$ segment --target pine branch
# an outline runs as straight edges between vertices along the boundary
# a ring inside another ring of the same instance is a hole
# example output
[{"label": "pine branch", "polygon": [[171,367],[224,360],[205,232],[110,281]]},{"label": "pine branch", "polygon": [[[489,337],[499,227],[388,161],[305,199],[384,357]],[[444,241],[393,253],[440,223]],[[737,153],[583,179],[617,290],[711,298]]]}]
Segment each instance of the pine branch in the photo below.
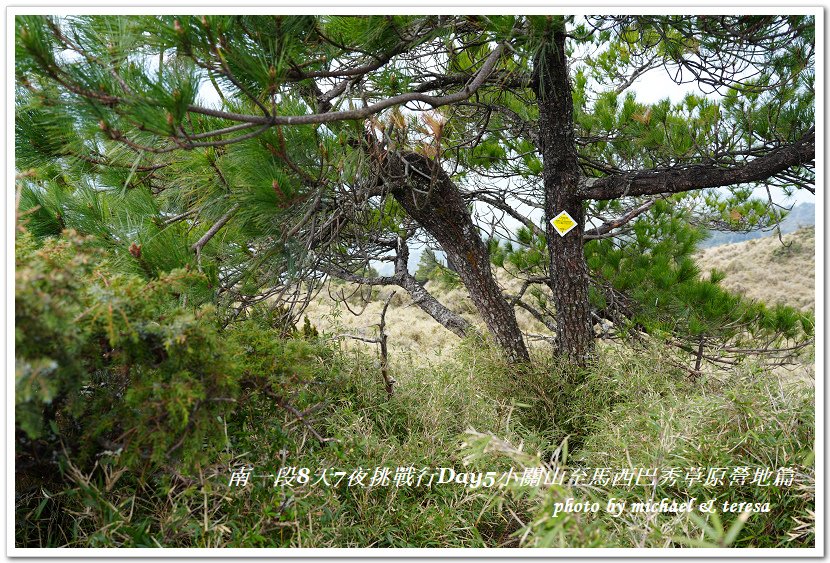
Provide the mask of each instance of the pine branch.
[{"label": "pine branch", "polygon": [[191,250],[196,253],[199,270],[201,271],[201,250],[232,217],[240,207],[240,204],[234,204],[225,215],[220,218],[198,241],[191,246]]},{"label": "pine branch", "polygon": [[606,222],[595,228],[587,230],[583,233],[583,238],[587,240],[602,238],[613,230],[625,225],[635,218],[648,210],[654,205],[658,198],[652,198],[643,204],[631,210],[620,218]]},{"label": "pine branch", "polygon": [[588,181],[581,194],[583,199],[602,200],[615,199],[626,196],[655,195],[663,193],[679,193],[688,191],[762,181],[794,167],[811,163],[815,161],[815,127],[811,127],[809,131],[798,141],[777,148],[744,164],[724,167],[713,165],[696,165],[673,169],[632,171]]},{"label": "pine branch", "polygon": [[338,121],[363,119],[380,112],[387,108],[412,102],[421,102],[429,105],[434,108],[459,102],[471,97],[486,81],[496,64],[504,49],[504,44],[499,44],[490,54],[473,80],[460,91],[455,93],[443,96],[431,96],[416,92],[411,92],[395,96],[358,109],[318,114],[312,114],[292,116],[262,116],[248,115],[211,109],[193,105],[188,106],[188,111],[205,115],[236,121],[273,126],[280,125],[301,125],[329,123]]}]

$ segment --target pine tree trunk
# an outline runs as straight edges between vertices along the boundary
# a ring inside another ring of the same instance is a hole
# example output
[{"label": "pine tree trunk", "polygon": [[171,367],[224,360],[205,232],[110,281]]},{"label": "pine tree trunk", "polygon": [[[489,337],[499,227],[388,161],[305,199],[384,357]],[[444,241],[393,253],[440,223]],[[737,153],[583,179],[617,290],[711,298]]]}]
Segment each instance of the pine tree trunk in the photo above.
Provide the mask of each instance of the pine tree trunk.
[{"label": "pine tree trunk", "polygon": [[518,363],[529,362],[529,355],[513,309],[508,304],[494,278],[487,247],[477,232],[469,211],[456,186],[437,162],[415,153],[398,154],[388,153],[383,158],[383,174],[392,194],[408,214],[436,239],[451,261],[477,309],[497,343],[511,362]]},{"label": "pine tree trunk", "polygon": [[[593,350],[594,340],[588,297],[589,280],[584,255],[582,237],[584,229],[584,207],[578,191],[581,174],[575,144],[573,128],[573,106],[564,45],[565,41],[564,21],[552,21],[548,40],[534,62],[535,83],[539,113],[539,141],[543,159],[543,180],[545,196],[546,236],[550,257],[551,287],[553,294],[557,328],[557,352],[582,365]],[[562,211],[567,211],[578,225],[562,237],[549,222]]]}]

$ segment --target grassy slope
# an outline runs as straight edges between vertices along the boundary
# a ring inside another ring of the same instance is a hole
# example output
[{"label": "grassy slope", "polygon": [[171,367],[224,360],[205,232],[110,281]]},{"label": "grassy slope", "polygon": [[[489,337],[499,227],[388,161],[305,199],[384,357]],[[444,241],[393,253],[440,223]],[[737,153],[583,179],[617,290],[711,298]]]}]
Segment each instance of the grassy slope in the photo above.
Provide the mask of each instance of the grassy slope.
[{"label": "grassy slope", "polygon": [[[419,363],[440,359],[455,350],[459,342],[458,338],[435,321],[413,303],[402,290],[398,289],[390,304],[386,319],[389,348],[392,354],[401,355]],[[377,336],[377,328],[384,300],[393,289],[389,288],[374,291],[365,309],[358,289],[352,284],[334,284],[324,289],[305,311],[305,315],[323,332],[334,334],[352,334],[371,338]],[[442,303],[478,327],[482,332],[486,329],[466,291],[460,288],[448,289],[435,282],[428,282],[426,288],[435,294]],[[524,310],[518,310],[517,315],[520,326],[525,333],[536,335],[550,335],[549,331]],[[509,291],[517,291],[522,284],[502,271],[498,274],[501,284]],[[331,297],[346,296],[349,308]],[[355,312],[363,312],[358,316],[354,315],[349,309]]]},{"label": "grassy slope", "polygon": [[806,228],[783,236],[780,241],[775,235],[735,244],[723,245],[702,250],[698,255],[698,262],[704,273],[714,268],[727,274],[722,284],[726,289],[742,293],[750,298],[772,303],[779,303],[798,307],[804,310],[815,309],[815,228]]},{"label": "grassy slope", "polygon": [[[243,403],[227,427],[227,446],[203,474],[173,479],[141,489],[136,503],[136,490],[125,485],[111,489],[107,480],[93,488],[81,482],[66,498],[77,498],[91,533],[72,532],[54,541],[59,545],[93,546],[238,547],[675,547],[701,540],[727,546],[725,534],[705,533],[706,526],[682,514],[628,514],[621,518],[575,514],[551,518],[552,505],[569,497],[605,503],[611,497],[629,500],[699,497],[772,503],[772,513],[751,515],[731,545],[762,547],[805,547],[814,545],[814,482],[812,463],[814,399],[812,386],[750,363],[721,372],[692,377],[677,364],[686,361],[665,348],[604,346],[588,373],[576,373],[552,362],[543,345],[536,347],[534,367],[521,373],[503,363],[496,352],[471,339],[462,343],[399,295],[388,312],[392,375],[397,381],[395,395],[386,396],[377,366],[375,346],[349,340],[335,356],[309,359],[307,368],[314,376],[298,390],[294,406],[309,413],[306,422],[332,441],[321,446],[307,428],[264,396],[254,395]],[[484,491],[449,485],[435,488],[316,486],[271,487],[267,478],[245,489],[227,487],[227,466],[249,462],[262,474],[282,466],[352,470],[380,467],[452,467],[460,471],[522,471],[553,459],[573,466],[621,468],[632,467],[799,466],[798,486],[791,488],[706,488],[699,484],[688,487],[531,487]],[[356,317],[341,306],[339,314],[324,292],[309,309],[309,317],[323,332],[373,334],[386,288]],[[461,290],[441,293],[443,302],[475,321],[474,308]],[[56,522],[43,515],[32,523],[30,543],[42,546],[41,532]],[[529,332],[544,332],[524,317],[521,326]],[[723,515],[727,529],[738,519],[736,514]],[[741,269],[737,265],[727,273],[727,285]],[[35,498],[26,519],[40,512]],[[799,272],[809,269],[805,250]]]},{"label": "grassy slope", "polygon": [[[458,465],[462,453],[453,453],[461,428],[472,428],[490,444],[479,448],[482,469],[497,468],[506,462],[533,465],[535,455],[547,459],[568,435],[574,463],[591,467],[666,466],[811,465],[813,394],[812,365],[801,366],[798,378],[782,369],[768,370],[751,363],[690,380],[666,350],[602,347],[597,364],[580,384],[570,386],[568,373],[548,364],[543,343],[536,347],[539,368],[517,379],[488,352],[461,343],[400,295],[393,300],[388,315],[393,376],[398,380],[398,394],[388,402],[380,391],[380,381],[371,368],[361,374],[375,387],[369,413],[378,408],[390,418],[375,418],[374,429],[361,425],[377,448],[387,447],[385,457],[390,462],[416,455],[433,466],[438,459]],[[444,545],[474,545],[666,547],[691,544],[702,539],[722,546],[725,538],[703,535],[700,524],[683,515],[632,515],[618,520],[571,515],[556,519],[549,518],[551,504],[571,496],[603,502],[610,496],[637,501],[642,491],[610,488],[594,492],[567,488],[543,490],[539,497],[522,490],[498,495],[513,512],[485,504],[476,519],[438,541]],[[785,237],[786,248],[775,237],[715,248],[699,253],[701,270],[716,268],[726,271],[725,286],[752,298],[809,308],[815,305],[813,230],[805,229]],[[812,472],[800,473],[801,487],[790,490],[652,490],[651,495],[677,497],[700,495],[735,501],[771,501],[772,515],[752,515],[734,543],[740,546],[811,546]],[[326,331],[373,334],[386,289],[369,302],[364,316],[356,317],[324,295],[309,311],[310,318]],[[433,285],[431,290],[453,309],[479,325],[469,298],[459,289],[447,291]],[[479,506],[481,495],[461,493],[462,489],[438,501],[439,513],[450,519],[465,505]],[[404,435],[389,431],[403,406],[408,405]],[[519,320],[524,332],[545,333],[545,328],[524,315]],[[388,512],[381,517],[407,541],[400,522]],[[516,283],[501,272],[500,283],[511,290]],[[733,515],[724,515],[726,527],[737,521]],[[366,350],[365,345],[355,343],[347,348]],[[411,410],[412,399],[420,406]],[[488,528],[496,523],[497,534]]]}]

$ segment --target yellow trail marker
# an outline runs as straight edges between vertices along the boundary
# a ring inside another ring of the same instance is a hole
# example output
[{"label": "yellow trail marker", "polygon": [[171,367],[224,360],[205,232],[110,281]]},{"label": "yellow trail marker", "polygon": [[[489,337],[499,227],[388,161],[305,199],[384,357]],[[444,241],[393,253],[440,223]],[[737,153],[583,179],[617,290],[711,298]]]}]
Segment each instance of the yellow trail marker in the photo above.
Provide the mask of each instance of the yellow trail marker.
[{"label": "yellow trail marker", "polygon": [[558,233],[563,237],[577,225],[576,221],[565,211],[563,211],[550,221],[551,223]]}]

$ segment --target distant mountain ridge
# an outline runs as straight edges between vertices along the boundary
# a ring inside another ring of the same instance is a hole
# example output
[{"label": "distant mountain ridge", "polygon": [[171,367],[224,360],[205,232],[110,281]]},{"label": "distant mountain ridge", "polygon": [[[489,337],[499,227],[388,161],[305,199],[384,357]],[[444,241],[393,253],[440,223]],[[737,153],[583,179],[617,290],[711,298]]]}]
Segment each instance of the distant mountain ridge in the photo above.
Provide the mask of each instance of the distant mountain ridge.
[{"label": "distant mountain ridge", "polygon": [[721,283],[725,289],[742,294],[749,298],[772,304],[780,303],[806,310],[814,310],[816,298],[815,253],[815,228],[806,227],[783,235],[780,241],[777,236],[768,236],[735,244],[727,244],[700,250],[696,254],[696,261],[703,277],[708,277],[713,268],[726,275]]},{"label": "distant mountain ridge", "polygon": [[[782,233],[787,234],[804,227],[815,226],[815,204],[803,202],[796,205],[788,213],[787,217],[782,221],[780,226]],[[756,239],[771,235],[776,231],[772,230],[767,231],[737,232],[710,231],[711,237],[700,243],[699,248],[708,248]]]}]

